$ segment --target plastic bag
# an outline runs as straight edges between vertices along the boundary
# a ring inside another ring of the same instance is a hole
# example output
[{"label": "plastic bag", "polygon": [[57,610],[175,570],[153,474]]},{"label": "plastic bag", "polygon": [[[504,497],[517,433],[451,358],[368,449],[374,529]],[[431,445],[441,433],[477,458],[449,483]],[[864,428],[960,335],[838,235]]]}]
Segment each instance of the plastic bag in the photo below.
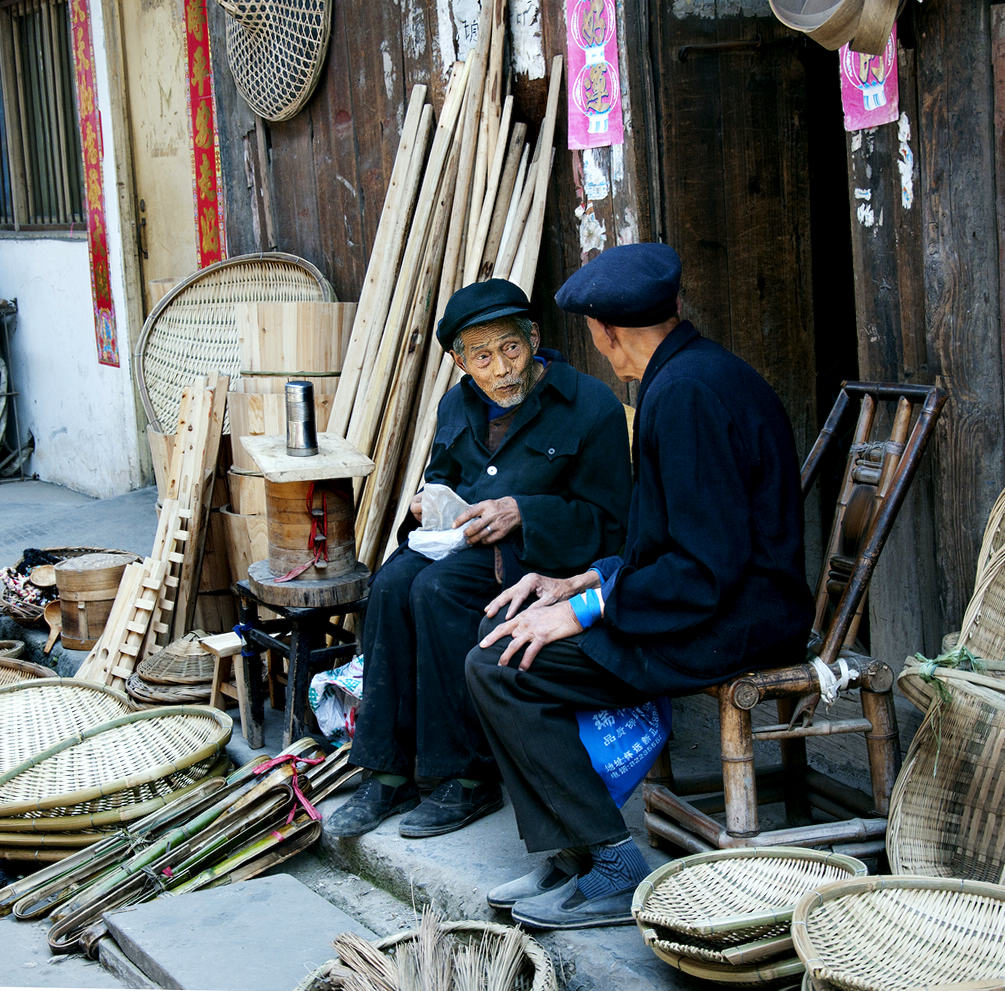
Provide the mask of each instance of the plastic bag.
[{"label": "plastic bag", "polygon": [[355,717],[357,705],[362,696],[362,685],[364,662],[362,655],[356,655],[346,664],[338,668],[317,673],[312,679],[308,691],[308,701],[315,714],[320,729],[334,745],[338,745],[352,739],[355,728]]},{"label": "plastic bag", "polygon": [[669,737],[671,726],[671,704],[669,699],[663,698],[629,708],[577,712],[580,739],[588,753],[594,768],[604,781],[617,806],[622,807],[634,789],[643,779]]},{"label": "plastic bag", "polygon": [[467,546],[463,528],[453,529],[453,521],[470,505],[447,486],[440,483],[431,483],[422,490],[422,526],[408,534],[408,546],[413,550],[435,561],[444,558],[455,551]]}]

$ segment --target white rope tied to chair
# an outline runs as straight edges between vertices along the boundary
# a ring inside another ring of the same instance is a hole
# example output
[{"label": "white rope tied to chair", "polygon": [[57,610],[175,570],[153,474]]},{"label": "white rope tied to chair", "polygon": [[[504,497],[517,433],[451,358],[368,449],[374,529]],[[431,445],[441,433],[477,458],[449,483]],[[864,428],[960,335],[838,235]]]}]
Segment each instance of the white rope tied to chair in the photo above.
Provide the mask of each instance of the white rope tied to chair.
[{"label": "white rope tied to chair", "polygon": [[828,707],[836,701],[840,693],[845,691],[855,674],[848,666],[844,658],[840,657],[836,660],[840,670],[840,677],[836,676],[832,670],[818,657],[813,657],[811,663],[817,675],[821,698]]}]

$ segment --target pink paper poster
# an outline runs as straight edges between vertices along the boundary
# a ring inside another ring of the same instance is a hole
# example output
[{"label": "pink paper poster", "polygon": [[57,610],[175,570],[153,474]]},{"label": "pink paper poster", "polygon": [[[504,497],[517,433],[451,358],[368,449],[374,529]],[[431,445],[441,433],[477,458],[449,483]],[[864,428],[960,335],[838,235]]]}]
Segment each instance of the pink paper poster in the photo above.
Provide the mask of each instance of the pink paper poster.
[{"label": "pink paper poster", "polygon": [[846,132],[869,128],[896,121],[899,116],[899,97],[896,43],[896,24],[882,54],[875,56],[852,51],[847,44],[840,49],[841,90]]},{"label": "pink paper poster", "polygon": [[568,147],[573,150],[623,144],[623,124],[621,104],[614,0],[567,0],[568,50]]}]

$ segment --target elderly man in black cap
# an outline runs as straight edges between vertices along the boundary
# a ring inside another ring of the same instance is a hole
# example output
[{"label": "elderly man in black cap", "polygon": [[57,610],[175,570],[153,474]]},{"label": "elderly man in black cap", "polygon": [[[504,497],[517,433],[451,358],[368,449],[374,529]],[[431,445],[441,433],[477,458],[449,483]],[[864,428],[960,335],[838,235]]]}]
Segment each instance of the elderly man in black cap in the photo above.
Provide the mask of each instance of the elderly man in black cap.
[{"label": "elderly man in black cap", "polygon": [[[452,831],[498,808],[502,802],[498,774],[464,683],[464,656],[476,642],[485,604],[503,588],[531,570],[559,576],[580,572],[596,556],[615,552],[622,542],[631,486],[628,434],[623,406],[605,384],[572,368],[557,352],[539,348],[539,332],[523,290],[506,280],[494,279],[463,288],[453,295],[437,328],[437,339],[466,375],[441,401],[426,483],[444,483],[470,505],[452,524],[464,531],[466,546],[435,562],[403,544],[373,577],[362,636],[365,671],[351,760],[371,771],[352,798],[333,815],[329,825],[337,836],[355,836],[372,829],[391,814],[411,810],[398,827],[402,835],[422,838]],[[415,776],[441,782],[420,803]],[[411,502],[412,529],[422,520],[421,494]]]},{"label": "elderly man in black cap", "polygon": [[538,928],[573,928],[631,922],[632,892],[649,869],[579,738],[576,711],[628,707],[653,698],[691,694],[743,670],[793,663],[804,658],[811,619],[811,597],[805,581],[799,469],[790,425],[776,394],[750,366],[708,339],[677,314],[681,262],[672,248],[659,243],[610,248],[570,278],[555,297],[564,310],[584,315],[595,346],[623,381],[640,380],[633,440],[635,482],[623,555],[597,560],[584,573],[563,580],[531,573],[489,603],[481,644],[467,656],[467,679],[529,851],[560,850],[537,870],[488,893],[491,906],[511,909],[514,920]]}]

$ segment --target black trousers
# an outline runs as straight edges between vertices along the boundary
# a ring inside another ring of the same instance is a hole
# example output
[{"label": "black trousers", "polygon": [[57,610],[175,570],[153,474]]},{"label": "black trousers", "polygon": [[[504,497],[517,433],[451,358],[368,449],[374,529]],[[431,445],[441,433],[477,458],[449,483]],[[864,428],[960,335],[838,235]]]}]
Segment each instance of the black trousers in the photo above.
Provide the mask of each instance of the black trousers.
[{"label": "black trousers", "polygon": [[497,778],[497,771],[463,678],[465,655],[475,643],[485,604],[499,592],[492,548],[468,547],[436,563],[404,546],[376,573],[370,588],[361,641],[364,657],[364,682],[351,755],[352,763],[383,773],[434,778],[463,777],[484,780]]},{"label": "black trousers", "polygon": [[[530,853],[607,842],[623,837],[628,829],[602,778],[597,774],[580,739],[576,711],[632,706],[650,700],[652,695],[630,685],[590,658],[581,648],[582,634],[549,644],[540,651],[527,671],[518,670],[519,656],[507,666],[499,667],[498,660],[510,638],[504,638],[486,649],[474,647],[466,658],[466,675],[469,689],[511,800],[520,833]],[[665,695],[683,695],[697,691],[709,683],[680,673],[668,678]],[[479,635],[483,637],[501,618],[484,621]]]}]

